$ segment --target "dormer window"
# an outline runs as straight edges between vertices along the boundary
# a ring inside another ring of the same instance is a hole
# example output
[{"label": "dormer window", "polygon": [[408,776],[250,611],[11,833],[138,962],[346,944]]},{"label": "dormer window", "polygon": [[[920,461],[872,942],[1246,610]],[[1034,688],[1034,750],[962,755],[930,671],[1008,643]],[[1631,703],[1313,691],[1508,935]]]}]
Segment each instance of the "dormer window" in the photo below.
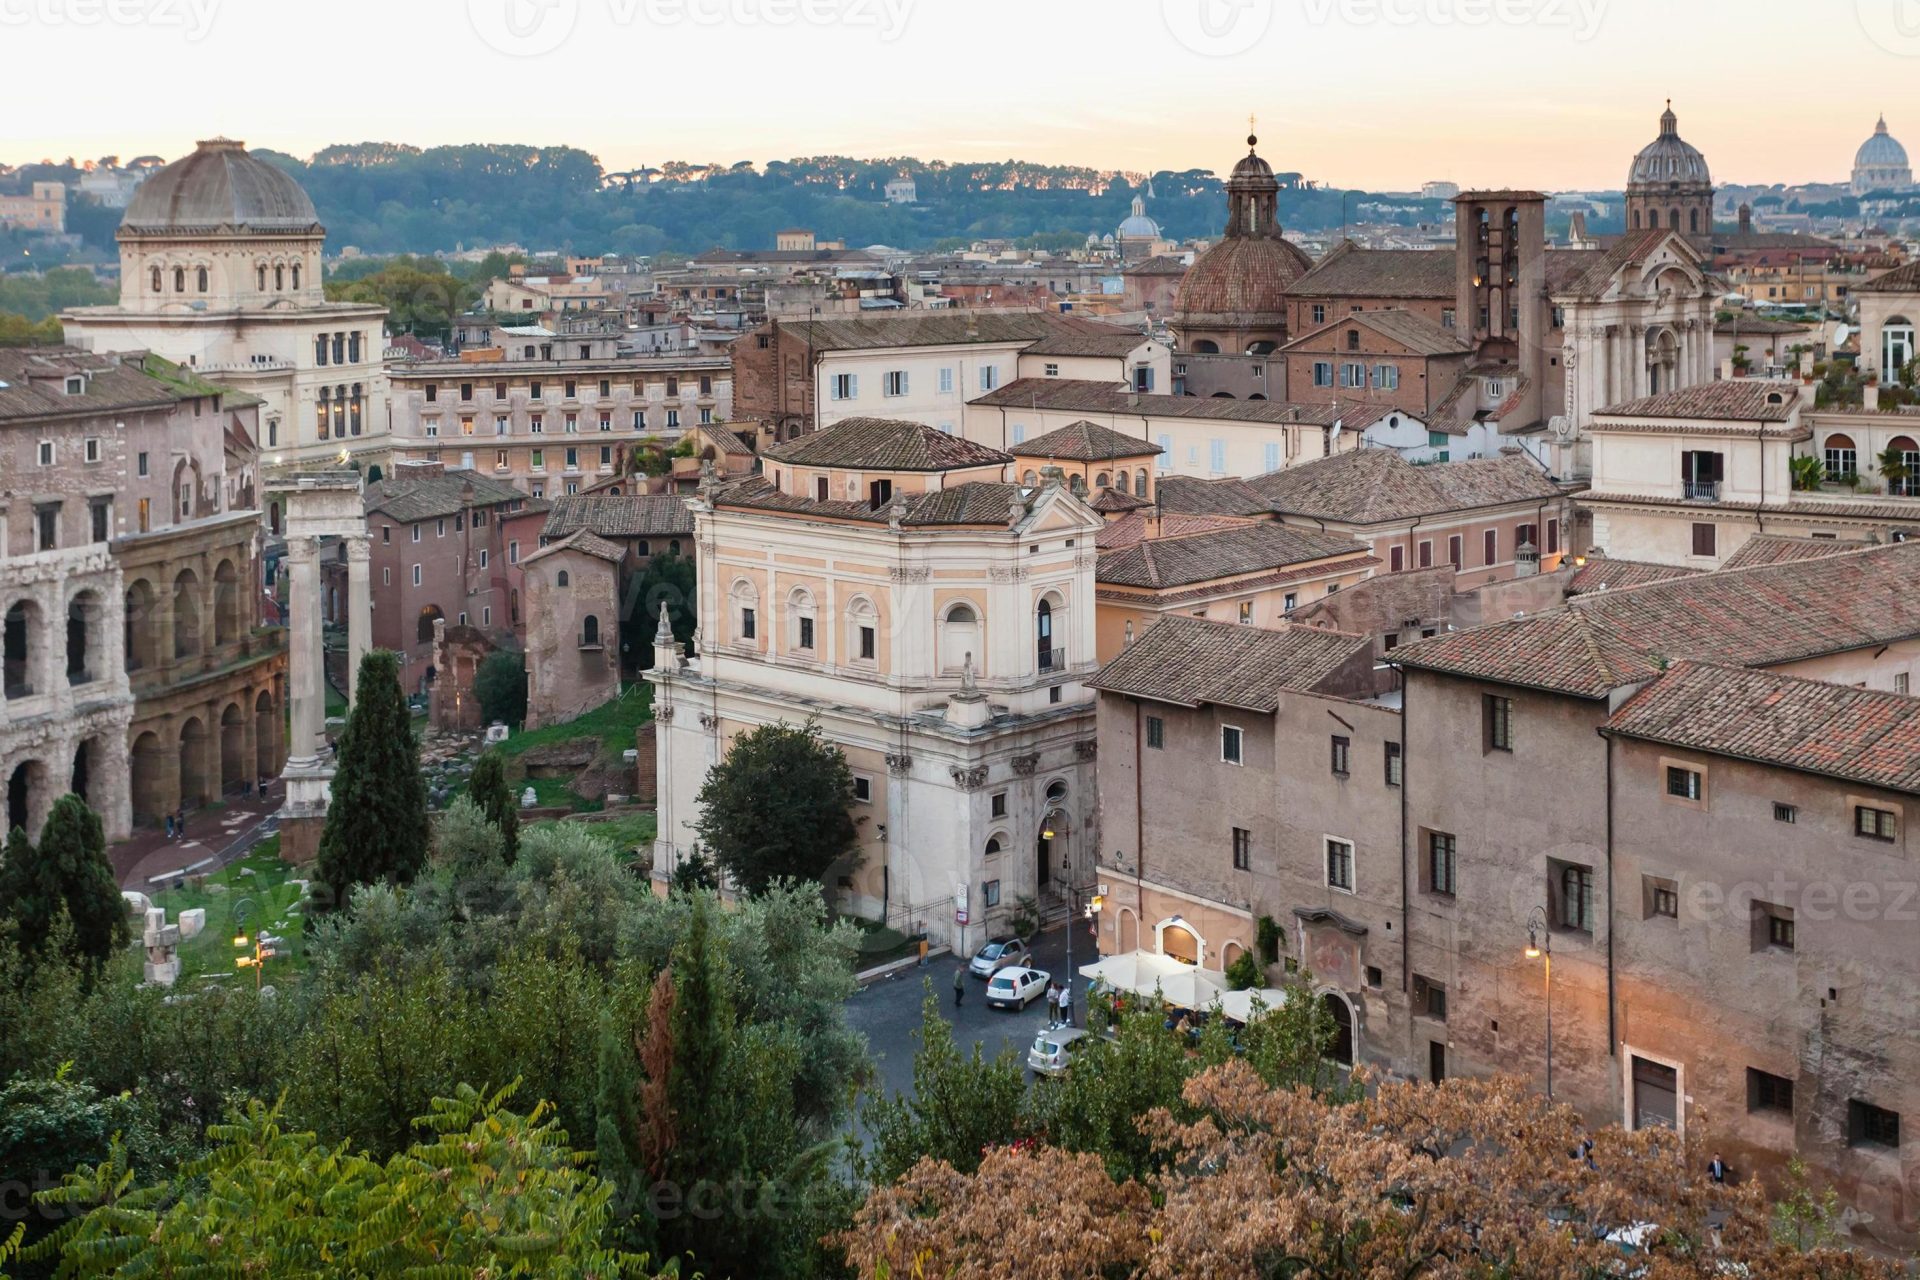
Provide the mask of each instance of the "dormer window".
[{"label": "dormer window", "polygon": [[65,380],[65,395],[74,396],[85,394],[85,380],[83,375],[69,375]]}]

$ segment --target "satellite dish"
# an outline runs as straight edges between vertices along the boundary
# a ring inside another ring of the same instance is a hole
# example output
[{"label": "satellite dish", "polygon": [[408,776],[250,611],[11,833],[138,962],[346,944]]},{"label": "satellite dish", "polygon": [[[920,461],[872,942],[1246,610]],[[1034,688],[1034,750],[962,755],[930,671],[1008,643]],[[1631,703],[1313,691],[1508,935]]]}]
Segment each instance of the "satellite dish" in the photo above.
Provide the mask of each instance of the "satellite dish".
[{"label": "satellite dish", "polygon": [[1835,346],[1843,345],[1849,340],[1852,330],[1850,326],[1844,323],[1836,326],[1832,341]]}]

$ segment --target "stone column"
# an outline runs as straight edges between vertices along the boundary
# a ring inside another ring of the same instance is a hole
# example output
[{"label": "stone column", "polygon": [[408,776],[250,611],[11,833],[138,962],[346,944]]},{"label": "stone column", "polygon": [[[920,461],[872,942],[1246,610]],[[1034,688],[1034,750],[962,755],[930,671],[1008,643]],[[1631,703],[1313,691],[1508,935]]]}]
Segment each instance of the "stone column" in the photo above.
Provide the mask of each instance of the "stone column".
[{"label": "stone column", "polygon": [[289,744],[290,766],[296,762],[311,765],[324,755],[325,710],[324,657],[320,614],[321,590],[317,538],[296,535],[287,539],[289,563],[288,626],[292,737]]},{"label": "stone column", "polygon": [[357,695],[357,678],[361,662],[371,645],[370,538],[364,534],[345,538],[347,553],[348,671],[348,697],[350,701]]}]

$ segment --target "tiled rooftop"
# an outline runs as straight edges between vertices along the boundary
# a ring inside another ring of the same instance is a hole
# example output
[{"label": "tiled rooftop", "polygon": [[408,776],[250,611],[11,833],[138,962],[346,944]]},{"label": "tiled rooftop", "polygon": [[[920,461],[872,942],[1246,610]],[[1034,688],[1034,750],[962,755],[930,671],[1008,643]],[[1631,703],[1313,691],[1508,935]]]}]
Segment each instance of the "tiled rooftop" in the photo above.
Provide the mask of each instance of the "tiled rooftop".
[{"label": "tiled rooftop", "polygon": [[1599,591],[1623,589],[1699,575],[1701,569],[1595,556],[1572,574],[1567,594],[1571,596],[1590,594]]},{"label": "tiled rooftop", "polygon": [[1277,709],[1281,690],[1314,691],[1358,655],[1371,654],[1370,638],[1315,628],[1267,629],[1173,615],[1162,618],[1102,670],[1089,684],[1098,690],[1191,707],[1212,704],[1268,714]]},{"label": "tiled rooftop", "polygon": [[1328,252],[1287,290],[1293,297],[1368,298],[1413,298],[1451,301],[1456,295],[1457,252],[1453,249],[1412,250],[1364,248],[1346,239]]},{"label": "tiled rooftop", "polygon": [[397,521],[408,522],[451,516],[477,507],[490,507],[531,501],[521,489],[474,471],[457,469],[419,473],[410,468],[396,468],[394,473],[364,487],[363,504],[369,514],[378,511]]},{"label": "tiled rooftop", "polygon": [[1010,451],[1016,457],[1062,459],[1076,461],[1094,461],[1153,457],[1165,451],[1157,444],[1136,436],[1130,436],[1086,420],[1081,420],[1012,447]]},{"label": "tiled rooftop", "polygon": [[1607,733],[1673,747],[1734,757],[1912,794],[1920,794],[1920,701],[1907,696],[1700,662],[1682,661],[1626,703],[1608,722]]},{"label": "tiled rooftop", "polygon": [[1279,513],[1359,524],[1381,523],[1446,512],[1552,500],[1561,496],[1561,489],[1526,458],[1514,455],[1423,465],[1412,464],[1393,449],[1364,448],[1292,466],[1251,480],[1245,483]]},{"label": "tiled rooftop", "polygon": [[1733,570],[1762,565],[1821,559],[1862,549],[1872,544],[1855,540],[1799,538],[1780,535],[1755,534],[1723,563],[1722,569]]},{"label": "tiled rooftop", "polygon": [[1797,384],[1756,379],[1720,380],[1625,402],[1597,411],[1602,417],[1671,419],[1778,423],[1790,420],[1799,401],[1800,389]]},{"label": "tiled rooftop", "polygon": [[1263,521],[1180,536],[1143,539],[1127,547],[1101,552],[1095,577],[1099,585],[1157,589],[1181,587],[1343,557],[1368,557],[1370,549],[1352,539]]},{"label": "tiled rooftop", "polygon": [[602,538],[668,537],[692,536],[693,519],[682,498],[669,494],[566,495],[553,499],[552,509],[541,536],[548,539],[563,538],[583,528]]},{"label": "tiled rooftop", "polygon": [[763,458],[789,465],[853,470],[933,472],[999,465],[1011,462],[1012,456],[922,423],[873,417],[854,417],[763,450]]},{"label": "tiled rooftop", "polygon": [[1064,411],[1086,414],[1115,414],[1136,423],[1143,417],[1178,417],[1240,422],[1329,426],[1340,417],[1338,407],[1330,404],[1301,404],[1279,401],[1257,401],[1207,397],[1137,394],[1118,382],[1055,378],[1022,378],[968,401],[972,405],[1014,409]]}]

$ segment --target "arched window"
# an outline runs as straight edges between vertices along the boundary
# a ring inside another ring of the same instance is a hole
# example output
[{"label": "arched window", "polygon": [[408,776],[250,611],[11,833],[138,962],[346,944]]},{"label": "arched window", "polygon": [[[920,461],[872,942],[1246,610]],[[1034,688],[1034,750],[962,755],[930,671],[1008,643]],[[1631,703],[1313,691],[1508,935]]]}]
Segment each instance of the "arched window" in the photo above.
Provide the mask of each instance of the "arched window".
[{"label": "arched window", "polygon": [[267,268],[265,264],[259,264],[256,269],[257,273],[257,289],[262,292],[266,291],[267,283]]},{"label": "arched window", "polygon": [[973,606],[962,601],[949,606],[940,622],[938,662],[942,673],[952,674],[961,672],[971,657],[977,673],[982,652],[979,615]]},{"label": "arched window", "polygon": [[1219,350],[1217,343],[1211,340],[1202,339],[1195,342],[1192,349],[1195,354],[1217,354]]},{"label": "arched window", "polygon": [[1698,208],[1689,211],[1689,231],[1695,233],[1700,232],[1700,221]]},{"label": "arched window", "polygon": [[1920,446],[1913,437],[1902,436],[1893,438],[1887,449],[1904,466],[1906,473],[1904,477],[1890,481],[1890,493],[1899,496],[1920,496]]},{"label": "arched window", "polygon": [[997,856],[1002,852],[1002,843],[997,837],[990,837],[986,843],[984,851],[985,856],[989,858]]},{"label": "arched window", "polygon": [[300,286],[301,267],[299,263],[294,263],[291,267],[291,285],[294,290],[298,290]]},{"label": "arched window", "polygon": [[1062,802],[1066,797],[1068,789],[1066,782],[1062,780],[1056,779],[1047,786],[1046,797],[1051,802]]},{"label": "arched window", "polygon": [[185,293],[185,268],[176,266],[173,271],[173,288],[175,293]]},{"label": "arched window", "polygon": [[1887,318],[1882,327],[1882,380],[1893,385],[1901,382],[1907,365],[1915,359],[1915,326],[1903,314]]},{"label": "arched window", "polygon": [[847,604],[847,653],[853,661],[863,663],[877,663],[878,631],[878,616],[873,602],[865,596],[856,596]]},{"label": "arched window", "polygon": [[1064,655],[1054,647],[1054,609],[1051,599],[1044,598],[1039,602],[1036,612],[1036,645],[1037,669],[1043,673],[1055,670],[1062,662]]},{"label": "arched window", "polygon": [[1135,472],[1134,496],[1144,498],[1148,496],[1148,472],[1144,467]]},{"label": "arched window", "polygon": [[151,268],[150,280],[152,292],[158,293],[163,291],[163,276],[162,269],[157,265]]},{"label": "arched window", "polygon": [[196,269],[196,290],[200,293],[208,293],[209,285],[209,271],[204,265]]},{"label": "arched window", "polygon": [[787,605],[787,642],[790,650],[812,656],[817,653],[817,609],[811,592],[804,588],[797,588],[789,594]]},{"label": "arched window", "polygon": [[561,588],[565,588],[570,586],[570,577],[569,572],[563,569],[558,572],[556,580],[556,585]]},{"label": "arched window", "polygon": [[1671,229],[1678,230],[1681,224],[1680,209],[1676,206],[1669,211],[1669,222],[1668,224]]},{"label": "arched window", "polygon": [[1849,435],[1834,433],[1826,438],[1824,446],[1824,462],[1828,477],[1837,479],[1842,476],[1858,475],[1858,456],[1855,444]]},{"label": "arched window", "polygon": [[1084,497],[1087,493],[1088,489],[1087,483],[1083,475],[1076,473],[1069,479],[1069,489],[1076,496]]},{"label": "arched window", "polygon": [[752,644],[757,643],[758,615],[758,601],[757,588],[747,579],[737,579],[730,589],[731,611],[733,638],[737,643]]},{"label": "arched window", "polygon": [[1103,490],[1112,487],[1112,478],[1110,473],[1104,471],[1096,474],[1094,482],[1096,488]]},{"label": "arched window", "polygon": [[276,291],[283,290],[285,285],[285,267],[281,264],[276,264],[274,268],[274,287]]},{"label": "arched window", "polygon": [[596,647],[600,645],[600,623],[597,616],[589,614],[583,619],[581,643],[583,647]]},{"label": "arched window", "polygon": [[1037,474],[1030,469],[1023,472],[1021,482],[1024,487],[1031,488],[1036,487],[1037,483]]},{"label": "arched window", "polygon": [[1660,224],[1660,215],[1658,209],[1649,209],[1647,212],[1647,225],[1649,229],[1657,229]]}]

